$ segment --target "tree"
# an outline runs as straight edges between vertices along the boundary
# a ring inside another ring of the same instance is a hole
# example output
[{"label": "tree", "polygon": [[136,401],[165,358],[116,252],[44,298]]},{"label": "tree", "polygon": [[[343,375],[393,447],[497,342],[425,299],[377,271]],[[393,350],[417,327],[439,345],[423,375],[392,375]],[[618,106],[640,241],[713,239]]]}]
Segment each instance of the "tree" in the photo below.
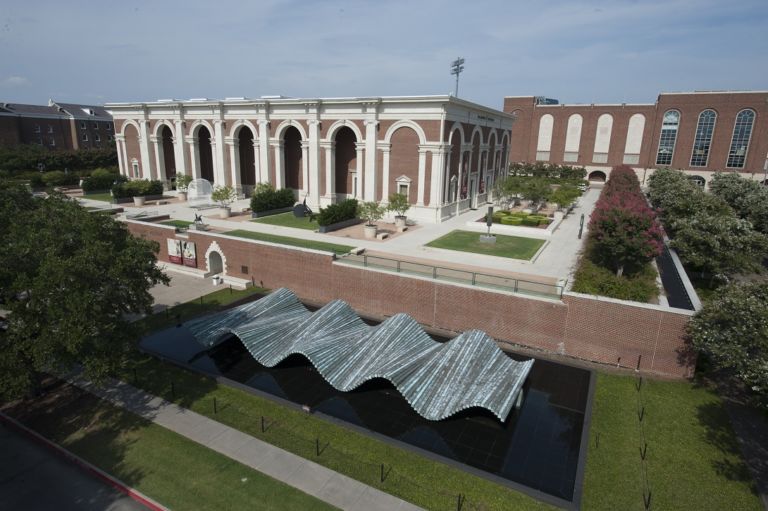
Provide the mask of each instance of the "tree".
[{"label": "tree", "polygon": [[755,229],[768,235],[768,188],[755,181],[747,179],[736,173],[716,173],[710,183],[710,189],[713,195],[718,197],[731,206],[739,217],[749,220]]},{"label": "tree", "polygon": [[581,195],[581,191],[576,187],[568,185],[563,185],[553,191],[549,199],[552,202],[556,203],[561,209],[569,205],[577,198]]},{"label": "tree", "polygon": [[394,193],[389,196],[387,209],[395,213],[396,215],[401,217],[405,216],[410,207],[410,205],[408,201],[408,197],[404,194],[398,193]]},{"label": "tree", "polygon": [[550,197],[552,191],[548,182],[544,179],[530,179],[523,182],[521,192],[523,197],[533,203],[537,203],[541,201],[546,200]]},{"label": "tree", "polygon": [[731,284],[724,288],[695,315],[688,325],[688,331],[692,343],[695,348],[708,356],[717,368],[734,370],[738,377],[765,401],[768,397],[768,288],[762,283]]},{"label": "tree", "polygon": [[37,389],[40,372],[72,369],[75,364],[81,364],[88,378],[98,382],[121,366],[130,347],[139,334],[136,327],[125,318],[130,314],[149,313],[153,299],[149,293],[151,286],[170,281],[156,266],[157,244],[131,235],[124,224],[107,215],[90,213],[73,201],[57,193],[45,199],[32,198],[22,187],[0,183],[0,225],[4,226],[0,246],[0,296],[8,313],[8,330],[0,334],[0,398],[14,398]]},{"label": "tree", "polygon": [[222,208],[227,207],[233,202],[237,199],[237,193],[232,187],[228,186],[216,186],[212,192],[211,197],[212,200],[219,203]]},{"label": "tree", "polygon": [[381,220],[386,212],[386,208],[373,201],[359,203],[357,210],[357,214],[366,221],[366,226],[375,226],[377,221]]},{"label": "tree", "polygon": [[752,228],[751,223],[732,215],[713,215],[702,212],[691,217],[678,220],[673,224],[675,235],[671,245],[678,250],[681,260],[692,268],[710,274],[712,278],[759,270],[762,258],[768,249],[768,238]]}]

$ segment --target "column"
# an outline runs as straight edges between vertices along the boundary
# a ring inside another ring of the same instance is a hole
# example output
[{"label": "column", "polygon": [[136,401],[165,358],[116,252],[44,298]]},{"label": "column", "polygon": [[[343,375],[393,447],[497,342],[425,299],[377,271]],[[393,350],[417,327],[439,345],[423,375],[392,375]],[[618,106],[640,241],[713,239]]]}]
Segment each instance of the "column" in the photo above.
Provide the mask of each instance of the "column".
[{"label": "column", "polygon": [[228,147],[230,168],[230,174],[231,185],[239,195],[242,193],[240,171],[239,173],[240,166],[239,143],[239,139],[234,137],[225,137],[225,143]]},{"label": "column", "polygon": [[189,149],[190,162],[190,166],[191,176],[195,179],[200,179],[201,174],[200,170],[199,159],[198,142],[196,137],[192,136],[188,136],[184,138]]},{"label": "column", "polygon": [[445,169],[446,154],[449,149],[442,145],[432,148],[432,158],[430,192],[430,205],[440,207],[444,201],[444,195],[441,195],[441,190],[443,190],[445,178],[445,172],[440,169]]},{"label": "column", "polygon": [[309,139],[309,156],[308,160],[309,170],[309,182],[308,189],[310,206],[317,208],[320,203],[320,192],[321,170],[319,166],[320,138],[320,122],[317,120],[309,120],[309,131],[308,135]]},{"label": "column", "polygon": [[254,165],[255,181],[257,184],[262,181],[261,178],[261,168],[260,147],[261,147],[259,139],[253,138],[252,143],[254,154]]},{"label": "column", "polygon": [[283,140],[272,138],[269,143],[273,147],[274,151],[275,180],[274,187],[277,189],[283,188],[285,182],[283,156]]},{"label": "column", "polygon": [[[376,201],[376,157],[377,131],[378,121],[371,120],[365,122],[366,131],[365,134],[365,168],[364,191],[364,197],[366,201]],[[358,173],[360,180],[362,175]],[[382,198],[386,201],[386,196]]]},{"label": "column", "polygon": [[162,151],[162,139],[155,135],[150,135],[150,141],[154,154],[155,170],[156,168],[157,179],[164,180],[166,179],[165,173],[163,172],[164,168],[164,161]]},{"label": "column", "polygon": [[299,198],[302,201],[309,191],[309,164],[308,160],[309,148],[309,141],[303,140],[300,143],[302,155],[302,187]]},{"label": "column", "polygon": [[184,174],[190,174],[191,170],[189,166],[189,162],[188,153],[185,146],[184,121],[178,119],[175,123],[175,135],[174,142],[175,158],[177,173]]},{"label": "column", "polygon": [[427,146],[419,146],[418,151],[419,156],[418,159],[418,172],[417,195],[417,199],[416,206],[424,206],[424,195],[426,183],[425,182],[426,160]]},{"label": "column", "polygon": [[447,150],[448,151],[445,159],[445,163],[444,172],[442,172],[444,181],[444,191],[442,204],[450,203],[450,170],[452,153],[450,145]]},{"label": "column", "polygon": [[120,134],[116,134],[115,137],[118,161],[119,171],[120,175],[129,176],[127,162],[125,158],[125,143],[125,139],[124,135]]},{"label": "column", "polygon": [[331,141],[322,141],[319,146],[323,148],[325,155],[325,168],[326,192],[324,197],[329,199],[333,202],[335,198],[335,156],[334,152],[335,146],[335,142]]},{"label": "column", "polygon": [[138,140],[140,149],[141,173],[143,178],[154,179],[155,173],[152,172],[152,167],[150,157],[149,122],[145,120],[139,122],[140,131]]},{"label": "column", "polygon": [[[357,188],[353,191],[353,195],[358,198],[368,201],[367,195],[363,197],[363,190],[368,190],[368,180],[363,178],[363,174],[365,166],[364,161],[365,151],[364,153],[365,144],[358,142],[355,143],[356,153],[356,162]],[[372,197],[370,200],[374,200]]]},{"label": "column", "polygon": [[259,154],[259,167],[260,173],[258,177],[259,182],[269,183],[270,153],[269,149],[270,143],[270,123],[266,120],[259,120],[259,145],[260,149]]},{"label": "column", "polygon": [[389,190],[390,174],[390,163],[391,143],[379,143],[378,147],[381,151],[383,156],[382,171],[382,202],[387,203],[390,194]]},{"label": "column", "polygon": [[224,184],[228,181],[226,169],[226,154],[224,144],[224,121],[216,121],[214,124],[214,140],[211,140],[212,144],[214,164],[214,174],[216,183],[220,184]]}]

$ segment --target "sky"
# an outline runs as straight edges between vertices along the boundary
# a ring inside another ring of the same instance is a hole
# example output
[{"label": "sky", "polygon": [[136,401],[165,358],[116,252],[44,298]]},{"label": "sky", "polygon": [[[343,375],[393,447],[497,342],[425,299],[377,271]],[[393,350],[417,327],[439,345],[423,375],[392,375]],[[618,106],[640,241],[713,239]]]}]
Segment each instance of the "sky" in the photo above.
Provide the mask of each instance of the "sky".
[{"label": "sky", "polygon": [[0,7],[0,98],[1,102],[43,104],[49,100],[90,104],[167,99],[279,96],[330,97],[450,94],[454,92],[455,78],[450,73],[451,62],[461,56],[467,61],[459,83],[458,97],[500,109],[505,96],[543,95],[567,103],[653,103],[660,92],[703,90],[768,90],[768,0],[583,0],[494,1],[370,0],[278,0],[156,1],[2,0]]}]

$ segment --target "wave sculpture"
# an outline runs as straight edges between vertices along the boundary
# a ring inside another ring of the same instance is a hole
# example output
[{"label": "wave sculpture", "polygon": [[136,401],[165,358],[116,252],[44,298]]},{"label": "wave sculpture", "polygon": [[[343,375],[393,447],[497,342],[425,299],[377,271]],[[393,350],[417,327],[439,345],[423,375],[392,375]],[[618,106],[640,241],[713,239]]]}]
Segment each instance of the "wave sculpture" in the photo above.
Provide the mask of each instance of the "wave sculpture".
[{"label": "wave sculpture", "polygon": [[506,356],[486,333],[476,330],[468,331],[445,343],[439,343],[430,337],[414,319],[403,313],[395,315],[376,326],[368,326],[348,304],[340,300],[332,301],[315,312],[310,312],[289,289],[281,288],[261,299],[216,315],[190,321],[186,325],[199,343],[210,348],[231,334],[237,336],[252,356],[262,365],[273,367],[292,354],[301,354],[311,362],[325,380],[338,390],[349,391],[374,378],[384,378],[392,383],[417,413],[429,420],[441,420],[467,408],[482,407],[504,422],[517,399],[534,360],[519,362]]}]

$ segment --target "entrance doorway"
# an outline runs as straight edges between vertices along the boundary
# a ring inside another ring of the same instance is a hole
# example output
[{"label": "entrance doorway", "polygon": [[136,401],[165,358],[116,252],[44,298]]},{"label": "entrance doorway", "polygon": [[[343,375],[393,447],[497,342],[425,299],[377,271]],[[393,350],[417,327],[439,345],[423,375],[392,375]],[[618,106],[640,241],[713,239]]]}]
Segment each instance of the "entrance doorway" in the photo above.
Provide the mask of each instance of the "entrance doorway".
[{"label": "entrance doorway", "polygon": [[215,251],[211,251],[208,257],[208,263],[210,275],[215,275],[223,273],[223,263],[221,255]]}]

